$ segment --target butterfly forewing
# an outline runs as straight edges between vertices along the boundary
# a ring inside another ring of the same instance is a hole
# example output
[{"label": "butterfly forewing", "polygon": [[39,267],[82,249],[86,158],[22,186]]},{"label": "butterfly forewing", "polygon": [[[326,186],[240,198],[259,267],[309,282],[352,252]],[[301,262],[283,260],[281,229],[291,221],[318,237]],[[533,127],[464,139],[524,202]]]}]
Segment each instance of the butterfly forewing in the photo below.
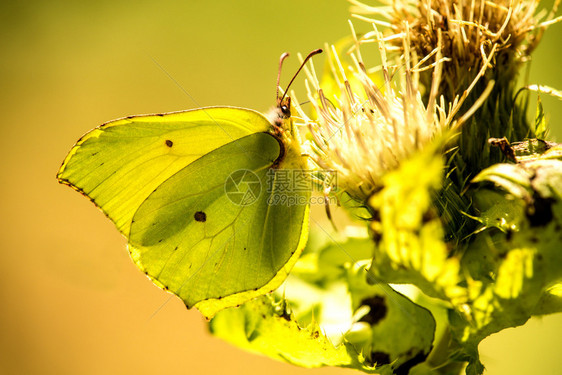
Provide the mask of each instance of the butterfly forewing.
[{"label": "butterfly forewing", "polygon": [[99,127],[86,134],[69,153],[57,175],[58,180],[73,187],[89,197],[116,225],[124,235],[128,236],[132,217],[143,201],[161,184],[177,172],[202,156],[226,144],[253,133],[267,131],[270,125],[267,119],[259,113],[251,110],[227,107],[212,107],[201,109],[160,115],[136,116],[110,122]]}]

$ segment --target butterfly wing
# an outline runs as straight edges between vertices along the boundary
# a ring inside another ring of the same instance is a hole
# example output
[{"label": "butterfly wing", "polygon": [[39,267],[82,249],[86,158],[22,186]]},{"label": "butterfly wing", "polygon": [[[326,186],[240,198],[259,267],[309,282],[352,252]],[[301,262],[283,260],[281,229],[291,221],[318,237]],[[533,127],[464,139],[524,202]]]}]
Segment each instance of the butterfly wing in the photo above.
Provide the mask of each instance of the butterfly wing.
[{"label": "butterfly wing", "polygon": [[282,194],[280,181],[293,178],[290,171],[274,168],[275,163],[282,152],[279,141],[270,133],[254,133],[227,144],[198,159],[169,178],[145,199],[134,216],[129,239],[129,248],[132,258],[141,269],[158,284],[176,294],[190,307],[196,304],[203,314],[210,317],[219,309],[240,304],[254,297],[271,291],[281,284],[302,250],[307,236],[309,190],[292,192],[291,202],[275,202],[274,198]]},{"label": "butterfly wing", "polygon": [[69,185],[90,198],[116,225],[125,236],[129,236],[130,224],[134,214],[145,199],[160,185],[177,172],[202,156],[228,143],[253,133],[266,131],[270,126],[269,121],[260,113],[246,109],[230,107],[212,107],[159,115],[133,116],[106,123],[84,135],[72,149],[66,158],[57,175],[59,182]]}]

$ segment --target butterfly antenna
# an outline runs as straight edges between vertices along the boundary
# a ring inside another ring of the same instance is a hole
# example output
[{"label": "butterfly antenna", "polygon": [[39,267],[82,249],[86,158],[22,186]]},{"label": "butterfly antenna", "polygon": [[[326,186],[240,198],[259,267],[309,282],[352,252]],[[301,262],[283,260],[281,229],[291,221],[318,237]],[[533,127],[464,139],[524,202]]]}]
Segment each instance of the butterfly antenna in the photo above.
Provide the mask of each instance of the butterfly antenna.
[{"label": "butterfly antenna", "polygon": [[[279,102],[282,102],[287,93],[288,92],[291,85],[299,73],[303,68],[309,59],[315,55],[323,52],[323,50],[322,49],[318,49],[309,53],[289,83],[285,91],[284,92],[283,96]],[[279,69],[278,81],[278,85],[277,89],[279,90],[279,81],[280,71]],[[282,54],[281,59],[281,63],[285,57]],[[281,69],[281,65],[280,63],[280,67]],[[277,97],[279,97],[278,94]]]},{"label": "butterfly antenna", "polygon": [[280,58],[279,65],[277,80],[276,91],[276,98],[279,99],[280,78],[282,67],[283,61],[290,55],[286,52],[282,54]]}]

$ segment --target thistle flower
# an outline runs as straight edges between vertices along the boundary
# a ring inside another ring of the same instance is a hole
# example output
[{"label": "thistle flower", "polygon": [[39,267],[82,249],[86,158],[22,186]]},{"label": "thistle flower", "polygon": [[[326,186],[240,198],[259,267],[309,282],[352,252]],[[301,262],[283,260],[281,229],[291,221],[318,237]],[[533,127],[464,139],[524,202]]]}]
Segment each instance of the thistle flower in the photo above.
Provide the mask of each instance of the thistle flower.
[{"label": "thistle flower", "polygon": [[[327,96],[317,79],[313,68],[307,71],[308,96],[314,107],[316,118],[311,120],[300,106],[295,106],[304,124],[309,128],[311,141],[308,146],[315,162],[320,168],[337,171],[338,188],[344,190],[357,200],[365,202],[371,194],[381,187],[381,176],[388,171],[397,168],[402,161],[441,137],[450,130],[455,130],[470,116],[481,101],[458,119],[454,119],[470,89],[449,104],[437,96],[443,61],[440,41],[437,47],[418,62],[416,54],[410,54],[408,33],[401,38],[405,53],[403,63],[394,67],[389,64],[386,55],[387,49],[384,36],[375,28],[374,35],[379,45],[384,83],[380,89],[370,77],[359,48],[363,40],[355,39],[355,47],[350,54],[352,62],[351,66],[344,66],[335,48],[330,48],[331,76],[339,90]],[[419,71],[433,70],[428,102],[424,105],[419,84]],[[475,81],[485,72],[485,64]],[[397,85],[391,73],[392,69],[397,77]],[[361,90],[351,88],[360,86]],[[356,35],[352,26],[352,35]]]},{"label": "thistle flower", "polygon": [[[481,170],[502,161],[503,155],[496,150],[490,150],[487,139],[505,137],[511,142],[536,137],[535,129],[527,118],[528,100],[517,100],[517,75],[523,63],[530,59],[531,52],[536,48],[546,27],[562,19],[553,17],[561,0],[556,0],[550,12],[537,12],[538,0],[502,0],[493,2],[482,0],[438,0],[432,1],[410,0],[399,1],[383,0],[383,6],[369,6],[357,0],[350,0],[355,17],[374,24],[385,26],[384,38],[387,42],[385,52],[403,62],[411,56],[428,56],[438,47],[443,57],[442,72],[439,82],[428,72],[420,72],[419,84],[432,88],[423,100],[429,105],[434,99],[431,93],[438,92],[444,97],[444,101],[454,102],[459,95],[465,100],[461,111],[474,106],[480,101],[481,107],[460,130],[455,154],[448,160],[447,181],[445,185],[449,187],[440,201],[442,214],[451,204],[455,209],[450,221],[455,223],[449,228],[447,238],[460,239],[472,232],[474,223],[468,222],[459,212],[471,212],[471,201],[461,194],[466,190],[466,184]],[[376,31],[363,35],[363,43],[374,42],[380,38]],[[481,96],[490,88],[490,82],[496,82],[487,99],[484,103]]]},{"label": "thistle flower", "polygon": [[[507,0],[493,1],[459,0],[455,1],[447,0],[426,1],[416,0],[395,1],[382,0],[383,6],[370,6],[355,0],[348,0],[353,4],[352,10],[357,18],[388,26],[385,35],[390,42],[387,50],[397,52],[404,56],[413,52],[419,56],[426,56],[434,50],[439,43],[440,33],[442,33],[442,54],[452,62],[443,67],[443,77],[441,91],[448,99],[454,98],[458,92],[465,89],[485,62],[492,49],[496,48],[496,55],[488,75],[501,86],[515,78],[521,63],[528,60],[531,52],[536,48],[546,27],[560,19],[552,19],[560,0],[556,0],[550,12],[543,11],[537,12],[539,2],[534,0]],[[400,40],[406,34],[410,35],[410,52],[406,50]],[[387,21],[368,18],[362,15],[381,17]]]}]

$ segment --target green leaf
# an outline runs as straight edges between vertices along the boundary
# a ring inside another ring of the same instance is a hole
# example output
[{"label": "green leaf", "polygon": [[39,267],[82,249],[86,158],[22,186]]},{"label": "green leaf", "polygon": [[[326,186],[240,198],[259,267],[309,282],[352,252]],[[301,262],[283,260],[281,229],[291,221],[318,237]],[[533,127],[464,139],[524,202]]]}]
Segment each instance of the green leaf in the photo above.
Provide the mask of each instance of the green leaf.
[{"label": "green leaf", "polygon": [[429,311],[413,302],[387,285],[379,283],[375,285],[368,283],[367,271],[365,265],[369,263],[365,261],[363,265],[357,264],[348,270],[348,281],[354,315],[357,320],[345,337],[354,347],[359,348],[368,360],[379,365],[388,365],[396,373],[407,374],[411,368],[419,363],[424,362],[432,349],[436,325],[435,320]]},{"label": "green leaf", "polygon": [[472,183],[478,183],[486,181],[495,184],[511,194],[513,196],[520,199],[528,200],[531,193],[530,171],[520,167],[515,164],[495,164],[479,173],[472,181]]},{"label": "green leaf", "polygon": [[546,118],[541,100],[538,94],[537,101],[537,108],[535,116],[535,136],[540,139],[544,139],[546,137],[547,129]]},{"label": "green leaf", "polygon": [[537,315],[537,316],[550,314],[560,312],[562,312],[562,283],[557,283],[546,290],[542,295],[537,304],[533,313],[533,315]]},{"label": "green leaf", "polygon": [[[310,283],[314,283],[318,285],[323,285],[331,281],[340,279],[345,275],[347,265],[363,260],[371,258],[374,246],[372,240],[367,236],[367,230],[364,231],[365,236],[349,235],[342,233],[328,233],[321,230],[314,230],[311,234],[303,255],[299,260],[293,270],[292,274]],[[348,233],[352,228],[358,232],[367,228],[361,227],[348,227]]]},{"label": "green leaf", "polygon": [[519,228],[520,219],[525,207],[521,200],[509,199],[505,199],[505,194],[494,190],[486,189],[482,189],[474,197],[474,205],[477,207],[486,207],[485,211],[481,212],[476,216],[466,215],[483,224],[483,227],[478,230],[479,231],[494,227],[506,232],[520,229]]},{"label": "green leaf", "polygon": [[[523,163],[492,166],[477,176],[477,181],[489,183],[474,186],[475,208],[481,212],[480,221],[490,223],[504,216],[498,212],[514,205],[509,215],[509,226],[502,232],[496,230],[497,225],[488,225],[489,229],[476,234],[464,253],[461,265],[464,272],[468,298],[464,306],[464,313],[459,309],[449,315],[455,338],[463,347],[463,352],[471,362],[468,373],[481,373],[481,365],[478,359],[477,346],[482,339],[503,329],[524,324],[532,315],[560,311],[561,305],[559,282],[562,278],[562,253],[560,249],[562,238],[562,160],[540,159]],[[495,190],[489,191],[490,182],[495,183]]]},{"label": "green leaf", "polygon": [[264,296],[246,303],[238,308],[227,309],[220,312],[212,319],[209,326],[211,333],[241,348],[266,355],[272,358],[308,368],[326,366],[351,367],[374,373],[374,369],[362,364],[361,355],[351,346],[343,344],[336,347],[323,333],[317,323],[313,322],[306,326],[300,326],[287,309],[285,300],[275,301],[271,296]]}]

